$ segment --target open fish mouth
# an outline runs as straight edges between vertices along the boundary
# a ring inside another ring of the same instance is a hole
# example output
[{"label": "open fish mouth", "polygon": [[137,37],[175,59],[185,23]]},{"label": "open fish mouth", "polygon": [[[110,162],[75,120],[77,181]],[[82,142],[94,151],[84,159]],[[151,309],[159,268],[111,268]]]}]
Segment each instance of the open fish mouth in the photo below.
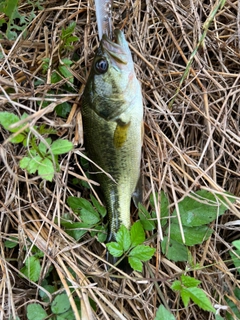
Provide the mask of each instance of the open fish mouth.
[{"label": "open fish mouth", "polygon": [[102,50],[107,52],[112,58],[118,62],[125,64],[127,64],[129,60],[129,56],[130,50],[129,52],[128,44],[122,31],[117,29],[115,30],[114,31],[114,39],[115,41],[110,40],[106,34],[104,34],[102,38],[101,43]]}]

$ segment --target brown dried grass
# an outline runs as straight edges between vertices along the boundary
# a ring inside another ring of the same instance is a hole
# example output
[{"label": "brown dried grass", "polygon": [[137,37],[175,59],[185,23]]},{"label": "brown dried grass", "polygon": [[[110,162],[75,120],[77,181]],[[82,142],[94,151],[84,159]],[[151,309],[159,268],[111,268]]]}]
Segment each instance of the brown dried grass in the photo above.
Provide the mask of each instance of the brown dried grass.
[{"label": "brown dried grass", "polygon": [[[227,1],[222,9],[218,11],[209,27],[203,44],[195,55],[187,79],[179,86],[191,54],[196,47],[203,31],[203,25],[215,4],[211,1],[192,0],[176,1],[128,1],[114,1],[114,27],[123,27],[133,53],[137,75],[142,84],[145,113],[145,138],[143,152],[144,199],[147,207],[149,194],[154,191],[164,190],[173,206],[190,192],[202,188],[214,193],[226,190],[240,198],[240,100],[239,71],[240,41],[238,1]],[[7,319],[11,315],[26,319],[26,304],[37,301],[40,286],[20,277],[18,271],[31,251],[33,243],[44,252],[41,280],[53,264],[65,290],[69,294],[69,280],[80,298],[83,319],[154,319],[157,308],[162,303],[172,311],[177,319],[214,319],[213,315],[204,312],[192,303],[188,309],[183,308],[180,297],[174,294],[170,288],[171,283],[184,271],[202,281],[202,287],[209,296],[213,304],[226,305],[225,294],[234,299],[233,290],[240,285],[234,270],[230,270],[228,261],[232,241],[239,238],[239,201],[212,226],[214,233],[210,240],[191,248],[194,263],[200,266],[193,270],[190,265],[183,263],[173,263],[162,256],[156,239],[150,243],[158,249],[155,261],[146,265],[142,274],[135,272],[129,276],[120,273],[121,281],[113,281],[104,267],[104,247],[87,235],[83,242],[77,243],[63,231],[55,221],[65,212],[72,212],[65,202],[69,195],[81,196],[86,194],[75,190],[69,182],[73,176],[82,177],[76,155],[83,151],[81,145],[61,160],[61,173],[56,175],[53,183],[42,183],[39,177],[30,176],[19,168],[18,162],[27,150],[6,142],[9,136],[1,127],[0,189],[1,221],[0,297],[1,301],[0,314],[1,319]],[[26,111],[31,117],[28,123],[31,129],[35,123],[44,123],[57,129],[59,136],[81,143],[82,137],[78,125],[79,116],[78,101],[85,82],[98,41],[93,1],[58,1],[43,2],[44,10],[39,12],[28,28],[27,37],[19,36],[16,41],[0,40],[0,49],[4,56],[0,69],[0,111],[9,111],[19,115]],[[73,20],[77,22],[76,35],[81,39],[76,48],[80,59],[72,66],[72,72],[80,84],[76,89],[76,94],[68,95],[61,91],[61,84],[52,85],[49,80],[58,59],[61,29]],[[55,105],[65,100],[73,103],[73,109],[66,123],[52,112]],[[53,62],[44,85],[34,87],[34,81],[42,77],[42,58],[50,57]],[[37,102],[43,102],[49,89],[59,87],[59,94],[52,96],[52,105],[42,112]],[[5,248],[3,243],[10,234],[17,237],[19,242],[18,250]],[[88,296],[96,302],[96,311],[90,308]],[[26,13],[29,9],[23,0],[19,10]],[[76,278],[69,272],[68,266],[76,272]],[[72,299],[72,308],[77,309]],[[174,103],[170,103],[175,95]]]}]

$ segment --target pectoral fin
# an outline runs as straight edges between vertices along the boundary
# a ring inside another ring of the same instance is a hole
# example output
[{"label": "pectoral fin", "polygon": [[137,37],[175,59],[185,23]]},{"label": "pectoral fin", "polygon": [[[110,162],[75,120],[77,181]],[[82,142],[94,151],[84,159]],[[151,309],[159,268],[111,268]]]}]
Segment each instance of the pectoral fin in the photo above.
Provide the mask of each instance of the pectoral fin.
[{"label": "pectoral fin", "polygon": [[122,124],[124,125],[117,124],[117,126],[114,133],[114,144],[116,148],[121,148],[127,139],[128,131],[129,127],[131,122],[126,123],[128,124]]},{"label": "pectoral fin", "polygon": [[137,183],[134,193],[133,192],[132,197],[135,207],[138,208],[138,204],[141,203],[142,203],[142,177],[140,176]]}]

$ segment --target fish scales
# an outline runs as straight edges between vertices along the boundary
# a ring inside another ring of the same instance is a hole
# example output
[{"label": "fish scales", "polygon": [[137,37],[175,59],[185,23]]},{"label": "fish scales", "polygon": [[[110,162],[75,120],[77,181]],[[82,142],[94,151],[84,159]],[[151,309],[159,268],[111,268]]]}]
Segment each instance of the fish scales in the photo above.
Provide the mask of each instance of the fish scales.
[{"label": "fish scales", "polygon": [[[136,189],[140,174],[141,149],[142,145],[142,124],[143,114],[142,97],[140,85],[135,75],[133,63],[130,51],[128,45],[122,32],[116,29],[115,34],[116,42],[111,42],[105,34],[101,41],[100,46],[95,55],[91,71],[87,81],[82,100],[82,110],[84,134],[84,142],[87,153],[90,159],[106,172],[111,175],[112,179],[95,166],[91,167],[94,173],[94,177],[100,184],[101,193],[102,193],[110,221],[110,227],[108,241],[115,240],[115,235],[121,224],[130,227],[130,206],[131,198]],[[136,196],[141,198],[140,193]]]}]

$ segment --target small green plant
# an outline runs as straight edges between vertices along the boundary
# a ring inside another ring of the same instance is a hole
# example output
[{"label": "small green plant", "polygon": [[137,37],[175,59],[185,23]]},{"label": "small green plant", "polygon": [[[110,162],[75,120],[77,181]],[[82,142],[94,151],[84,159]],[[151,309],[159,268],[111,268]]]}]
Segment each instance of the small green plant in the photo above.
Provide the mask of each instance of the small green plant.
[{"label": "small green plant", "polygon": [[185,308],[189,305],[190,299],[203,310],[208,311],[215,312],[215,310],[212,306],[210,301],[205,292],[200,288],[198,288],[198,285],[202,282],[192,277],[184,275],[181,275],[180,280],[175,280],[172,285],[171,288],[173,290],[179,292],[183,302]]},{"label": "small green plant", "polygon": [[[59,58],[53,65],[54,69],[51,74],[51,84],[55,84],[58,83],[64,79],[68,81],[61,86],[61,90],[69,92],[75,92],[75,89],[73,87],[74,79],[73,75],[71,71],[71,67],[74,61],[68,58]],[[79,41],[78,37],[74,35],[75,28],[77,23],[72,21],[67,27],[62,29],[60,37],[60,41],[59,52],[58,57],[61,57],[67,54],[73,50],[75,42]],[[58,105],[55,109],[57,115],[61,117],[66,118],[69,113],[71,109],[71,105],[67,102]],[[50,58],[42,58],[43,63],[42,66],[43,74],[46,74],[50,66]],[[56,89],[48,91],[48,94],[54,94],[58,93]],[[49,102],[48,101],[44,101],[41,106],[44,107],[48,106]]]},{"label": "small green plant", "polygon": [[106,244],[107,247],[111,255],[115,257],[128,256],[128,261],[130,265],[133,269],[137,271],[142,272],[142,268],[143,266],[142,262],[145,262],[151,259],[154,254],[156,250],[155,249],[143,244],[145,241],[145,234],[144,230],[140,221],[137,221],[132,225],[129,231],[123,224],[121,226],[116,234],[116,242],[111,242]]},{"label": "small green plant", "polygon": [[[14,134],[10,141],[13,143],[22,143],[23,145],[28,147],[27,155],[20,160],[19,164],[21,169],[26,169],[28,173],[33,174],[37,173],[44,179],[48,181],[52,181],[55,172],[57,172],[60,170],[58,162],[58,156],[65,153],[69,152],[73,148],[73,144],[68,140],[58,139],[54,141],[50,138],[43,139],[43,137],[40,142],[35,135],[30,135],[30,130],[26,129],[22,130],[23,124],[18,127],[13,129],[10,126],[27,117],[26,113],[20,118],[12,113],[6,112],[0,112],[0,124],[7,130]],[[38,133],[40,137],[44,134],[50,134],[55,133],[55,130],[49,129],[42,125],[39,127],[35,126],[34,128]]]},{"label": "small green plant", "polygon": [[158,309],[156,313],[156,316],[154,320],[176,320],[172,313],[168,310],[162,305],[158,308]]},{"label": "small green plant", "polygon": [[83,198],[72,197],[68,197],[67,202],[68,204],[75,213],[80,218],[81,222],[74,222],[71,217],[66,213],[61,220],[61,224],[65,229],[66,232],[78,241],[83,235],[90,231],[91,236],[97,236],[98,241],[103,242],[106,240],[107,236],[106,225],[104,225],[103,220],[106,214],[106,210],[97,200],[94,196],[90,195],[91,201],[89,201]]},{"label": "small green plant", "polygon": [[[209,226],[209,224],[223,214],[228,209],[228,205],[223,195],[215,195],[205,190],[200,190],[185,197],[178,205],[182,227],[185,239],[185,243],[183,242],[182,235],[177,216],[177,212],[175,208],[170,218],[168,210],[169,204],[167,197],[161,191],[160,198],[161,226],[163,229],[164,238],[161,244],[162,251],[166,256],[169,259],[176,262],[183,261],[188,261],[189,255],[188,248],[197,244],[201,244],[210,237],[213,231]],[[157,228],[156,217],[156,213],[154,210],[149,213],[141,204],[139,207],[139,217],[145,230],[152,231]],[[231,204],[236,200],[231,194],[225,192],[225,196]],[[150,200],[151,207],[154,208],[153,194]],[[156,200],[158,196],[156,193]]]},{"label": "small green plant", "polygon": [[[26,29],[29,24],[36,16],[34,12],[36,7],[39,11],[43,9],[41,5],[42,0],[34,1],[35,0],[29,1],[28,0],[28,5],[32,5],[32,10],[27,14],[20,14],[18,10],[19,1],[17,0],[2,0],[4,1],[0,1],[0,12],[6,15],[1,18],[0,21],[0,27],[2,27],[5,23],[7,26],[6,35],[7,39],[11,40],[15,40],[17,37],[19,32],[20,32]],[[2,37],[1,33],[0,35],[0,39]]]}]

